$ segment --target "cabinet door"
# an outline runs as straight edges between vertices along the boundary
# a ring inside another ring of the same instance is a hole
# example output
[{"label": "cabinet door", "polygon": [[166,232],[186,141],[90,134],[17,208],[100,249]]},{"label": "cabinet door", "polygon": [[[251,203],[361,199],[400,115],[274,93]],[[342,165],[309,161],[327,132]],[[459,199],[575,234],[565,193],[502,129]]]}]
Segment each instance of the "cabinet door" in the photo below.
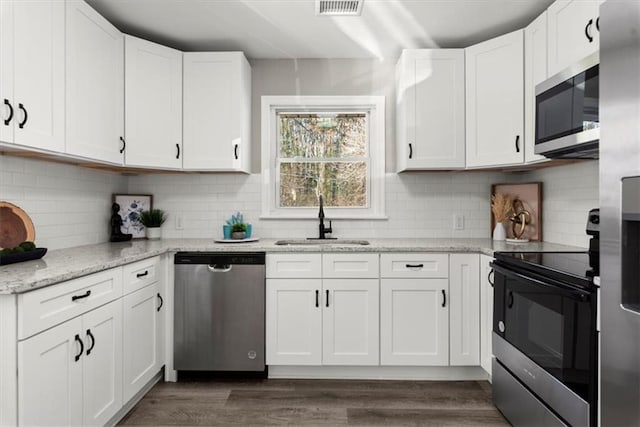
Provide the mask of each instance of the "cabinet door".
[{"label": "cabinet door", "polygon": [[118,300],[88,313],[83,316],[83,327],[81,331],[85,345],[83,360],[83,425],[104,425],[122,408],[122,302]]},{"label": "cabinet door", "polygon": [[127,144],[125,155],[125,164],[133,166],[180,169],[182,164],[182,52],[164,46],[131,36],[125,36],[125,132]]},{"label": "cabinet door", "polygon": [[123,398],[125,402],[131,399],[160,369],[159,358],[159,348],[158,337],[160,300],[157,285],[153,284],[123,297]]},{"label": "cabinet door", "polygon": [[599,49],[599,31],[598,27],[599,7],[604,0],[557,0],[547,9],[549,38],[548,43],[548,69],[550,77]]},{"label": "cabinet door", "polygon": [[1,5],[2,25],[0,40],[1,69],[0,90],[5,111],[2,117],[8,120],[11,108],[13,109],[13,119],[6,124],[2,121],[1,140],[27,146],[63,153],[65,146],[64,135],[65,21],[65,2],[3,1]]},{"label": "cabinet door", "polygon": [[183,92],[184,130],[184,149],[183,168],[192,170],[249,171],[250,118],[250,102],[251,84],[250,67],[243,53],[184,53],[184,77]]},{"label": "cabinet door", "polygon": [[476,366],[480,364],[480,334],[479,321],[480,315],[479,311],[480,301],[480,271],[478,254],[450,254],[450,281],[449,285],[450,297],[449,305],[450,323],[450,366]]},{"label": "cabinet door", "polygon": [[493,270],[489,264],[493,261],[492,257],[484,255],[480,255],[480,264],[481,268],[480,279],[480,348],[481,352],[480,357],[480,365],[491,377],[492,371],[492,364],[491,360],[492,356],[493,308]]},{"label": "cabinet door", "polygon": [[535,146],[535,86],[544,81],[547,77],[547,12],[545,11],[532,22],[524,31],[525,45],[524,50],[525,72],[525,84],[524,88],[525,92],[524,102],[525,120],[525,135],[524,139],[525,151],[525,162],[528,163],[547,161],[546,157],[534,154]]},{"label": "cabinet door", "polygon": [[124,111],[124,41],[122,33],[83,1],[69,0],[67,4],[66,19],[66,149],[69,154],[116,164],[123,163]]},{"label": "cabinet door", "polygon": [[381,279],[380,328],[381,365],[443,366],[449,364],[449,309],[445,301],[445,295],[448,296],[448,279]]},{"label": "cabinet door", "polygon": [[81,347],[81,342],[87,348],[86,338],[82,334],[82,319],[78,317],[18,343],[18,413],[20,424],[25,426],[44,425],[56,425],[61,426],[82,425],[83,400],[82,365],[85,357]]},{"label": "cabinet door", "polygon": [[464,49],[404,50],[397,66],[397,140],[396,138],[398,171],[428,169],[448,169],[465,168],[464,79]]},{"label": "cabinet door", "polygon": [[519,30],[473,46],[466,49],[466,167],[486,167],[522,163],[524,159],[523,131],[524,85],[523,54],[523,31]]},{"label": "cabinet door", "polygon": [[323,284],[323,300],[322,329],[323,333],[322,360],[323,365],[379,365],[379,279],[324,279]]},{"label": "cabinet door", "polygon": [[322,288],[322,281],[318,279],[267,279],[266,306],[266,364],[271,365],[320,365],[322,360],[321,346],[322,340],[322,299],[320,295]]}]

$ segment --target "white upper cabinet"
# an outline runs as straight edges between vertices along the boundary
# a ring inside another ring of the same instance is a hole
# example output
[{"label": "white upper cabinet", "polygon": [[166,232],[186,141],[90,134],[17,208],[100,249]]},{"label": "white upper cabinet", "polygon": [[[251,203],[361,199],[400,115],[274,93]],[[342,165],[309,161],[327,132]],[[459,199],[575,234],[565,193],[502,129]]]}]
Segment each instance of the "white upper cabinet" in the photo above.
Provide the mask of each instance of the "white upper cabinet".
[{"label": "white upper cabinet", "polygon": [[125,138],[127,145],[125,153],[125,163],[129,166],[177,169],[182,168],[182,52],[149,41],[126,35],[125,40]]},{"label": "white upper cabinet", "polygon": [[64,88],[65,64],[64,60],[65,38],[65,3],[57,1],[23,1],[1,0],[0,8],[0,141],[56,152],[63,152],[65,147],[64,110]]},{"label": "white upper cabinet", "polygon": [[524,85],[523,54],[523,30],[519,30],[470,47],[465,50],[466,58],[466,167],[488,167],[522,163],[524,159],[523,125]]},{"label": "white upper cabinet", "polygon": [[250,137],[251,71],[249,63],[241,52],[213,53],[184,53],[183,82],[183,145],[184,149],[183,166],[186,170],[250,172]]},{"label": "white upper cabinet", "polygon": [[525,68],[524,73],[525,83],[524,87],[525,93],[524,101],[525,121],[525,135],[524,139],[525,151],[525,163],[538,162],[548,160],[543,156],[534,154],[535,144],[535,86],[543,81],[548,77],[547,68],[547,12],[545,11],[539,16],[528,26],[524,29],[524,38],[525,42],[524,53]]},{"label": "white upper cabinet", "polygon": [[464,74],[464,49],[421,49],[419,50],[404,50],[398,62],[396,71],[397,83],[396,127],[397,171],[432,169],[461,169],[465,167]]},{"label": "white upper cabinet", "polygon": [[122,33],[83,1],[68,0],[66,16],[66,126],[67,138],[66,149],[68,154],[115,164],[122,164],[125,150],[124,133],[124,41]]},{"label": "white upper cabinet", "polygon": [[605,0],[558,0],[547,9],[548,19],[548,70],[549,76],[553,75],[585,57],[599,50],[599,6]]}]

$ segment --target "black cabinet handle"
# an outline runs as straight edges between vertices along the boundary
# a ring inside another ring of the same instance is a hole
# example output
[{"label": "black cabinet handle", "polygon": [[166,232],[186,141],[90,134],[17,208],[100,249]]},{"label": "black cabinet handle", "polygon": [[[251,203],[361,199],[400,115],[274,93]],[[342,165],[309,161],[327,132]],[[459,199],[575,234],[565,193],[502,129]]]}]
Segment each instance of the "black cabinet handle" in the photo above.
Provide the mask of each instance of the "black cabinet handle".
[{"label": "black cabinet handle", "polygon": [[144,273],[140,273],[136,274],[136,277],[139,278],[146,276],[150,273],[146,269]]},{"label": "black cabinet handle", "polygon": [[89,338],[90,336],[91,340],[91,345],[89,349],[87,350],[86,354],[88,357],[95,346],[95,338],[91,332],[90,329],[87,329],[86,333]]},{"label": "black cabinet handle", "polygon": [[176,159],[179,159],[180,157],[180,145],[176,143],[177,152]]},{"label": "black cabinet handle", "polygon": [[80,351],[79,353],[75,355],[75,361],[78,362],[84,351],[84,344],[79,335],[77,333],[75,336],[75,341],[79,343],[80,345]]},{"label": "black cabinet handle", "polygon": [[443,299],[442,306],[442,307],[446,307],[446,293],[444,289],[441,290]]},{"label": "black cabinet handle", "polygon": [[234,156],[237,161],[238,158],[238,144],[235,144],[234,147]]},{"label": "black cabinet handle", "polygon": [[28,117],[27,111],[21,102],[20,104],[19,102],[18,107],[19,109],[23,111],[24,115],[24,117],[23,121],[19,123],[19,128],[23,128],[26,123],[27,123]]},{"label": "black cabinet handle", "polygon": [[409,145],[409,159],[412,159],[413,152],[412,147],[412,143],[407,144]]},{"label": "black cabinet handle", "polygon": [[425,266],[422,264],[405,264],[406,268],[422,268]]},{"label": "black cabinet handle", "polygon": [[599,24],[599,16],[596,20],[596,28],[598,32],[600,31]]},{"label": "black cabinet handle", "polygon": [[518,153],[520,152],[519,141],[519,135],[517,135],[515,140],[515,144],[516,152]]},{"label": "black cabinet handle", "polygon": [[488,283],[493,287],[494,287],[494,281],[492,279],[493,274],[494,276],[494,271],[495,270],[491,269],[488,274],[487,279]]},{"label": "black cabinet handle", "polygon": [[316,308],[319,307],[319,290],[316,290],[315,293],[315,306]]},{"label": "black cabinet handle", "polygon": [[593,19],[590,19],[585,27],[585,35],[587,39],[588,39],[590,43],[593,42],[593,37],[591,34],[590,29],[593,23]]},{"label": "black cabinet handle", "polygon": [[91,290],[87,290],[84,294],[80,295],[76,295],[72,296],[72,301],[76,301],[77,300],[86,298],[90,296],[91,294]]},{"label": "black cabinet handle", "polygon": [[160,303],[161,304],[157,307],[157,311],[159,312],[163,306],[164,301],[160,293],[157,293],[157,298],[159,299]]},{"label": "black cabinet handle", "polygon": [[119,151],[120,154],[124,153],[126,146],[126,142],[125,140],[122,136],[119,138],[122,143],[122,147]]},{"label": "black cabinet handle", "polygon": [[8,126],[13,117],[14,113],[13,107],[8,99],[4,99],[4,104],[8,106],[9,110],[9,116],[8,118],[4,120],[4,125],[6,125]]},{"label": "black cabinet handle", "polygon": [[514,301],[513,293],[511,290],[508,295],[508,305],[507,305],[509,309],[513,307]]},{"label": "black cabinet handle", "polygon": [[326,307],[329,307],[329,290],[326,290]]}]

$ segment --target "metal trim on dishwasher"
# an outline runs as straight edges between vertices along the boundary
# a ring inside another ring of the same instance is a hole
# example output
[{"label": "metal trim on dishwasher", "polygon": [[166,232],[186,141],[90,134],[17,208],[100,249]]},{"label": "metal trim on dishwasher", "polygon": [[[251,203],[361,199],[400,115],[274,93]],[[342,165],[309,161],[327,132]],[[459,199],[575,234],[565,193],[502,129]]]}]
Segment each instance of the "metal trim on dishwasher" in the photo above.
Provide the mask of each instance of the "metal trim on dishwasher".
[{"label": "metal trim on dishwasher", "polygon": [[[524,384],[543,401],[547,403],[558,415],[571,425],[582,426],[589,426],[590,412],[589,404],[569,388],[530,359],[499,335],[493,332],[493,353],[500,363],[506,367],[519,380]],[[494,386],[500,381],[494,378]],[[496,405],[500,408],[499,402],[495,401]]]}]

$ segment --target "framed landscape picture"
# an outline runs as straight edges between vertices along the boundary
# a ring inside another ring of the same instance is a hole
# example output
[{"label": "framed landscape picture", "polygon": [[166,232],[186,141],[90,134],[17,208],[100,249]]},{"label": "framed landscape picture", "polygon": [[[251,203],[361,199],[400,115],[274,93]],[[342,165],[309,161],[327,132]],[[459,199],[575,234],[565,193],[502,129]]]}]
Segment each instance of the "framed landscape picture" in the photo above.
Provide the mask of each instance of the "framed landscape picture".
[{"label": "framed landscape picture", "polygon": [[152,195],[128,194],[113,194],[113,202],[118,204],[120,207],[119,213],[123,221],[121,229],[122,233],[127,234],[132,234],[132,238],[145,238],[145,228],[140,221],[140,213],[144,210],[148,210],[152,209]]}]

